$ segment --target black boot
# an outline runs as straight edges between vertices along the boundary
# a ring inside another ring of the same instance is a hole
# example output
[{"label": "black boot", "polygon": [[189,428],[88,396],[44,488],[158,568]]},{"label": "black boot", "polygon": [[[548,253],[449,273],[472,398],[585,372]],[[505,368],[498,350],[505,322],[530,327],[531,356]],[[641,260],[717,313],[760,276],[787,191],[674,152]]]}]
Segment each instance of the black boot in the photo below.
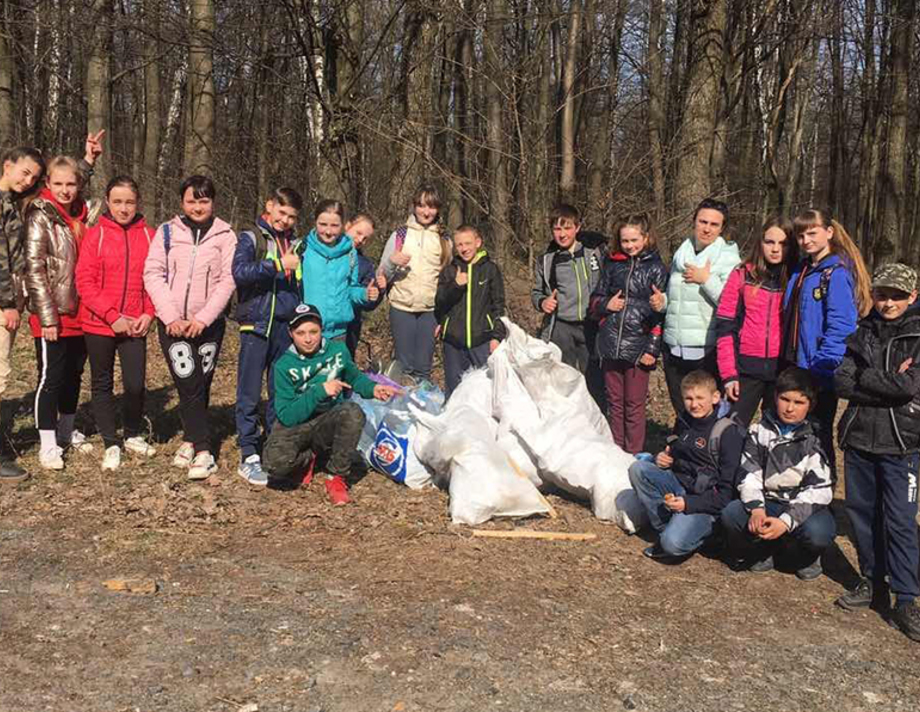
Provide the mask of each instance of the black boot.
[{"label": "black boot", "polygon": [[0,461],[0,483],[14,483],[21,482],[29,478],[30,475],[17,464],[14,460],[8,459],[4,459]]},{"label": "black boot", "polygon": [[914,602],[900,604],[896,606],[891,610],[890,619],[890,623],[899,629],[909,638],[914,641],[920,642],[920,608]]}]

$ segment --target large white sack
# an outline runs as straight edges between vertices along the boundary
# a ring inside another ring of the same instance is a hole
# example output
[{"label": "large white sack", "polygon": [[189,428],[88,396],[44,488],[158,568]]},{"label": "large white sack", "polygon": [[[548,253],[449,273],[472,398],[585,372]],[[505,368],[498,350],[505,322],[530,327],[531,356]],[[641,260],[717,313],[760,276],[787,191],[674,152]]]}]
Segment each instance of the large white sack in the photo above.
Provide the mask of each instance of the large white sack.
[{"label": "large white sack", "polygon": [[[502,318],[509,335],[490,359],[489,366],[494,371],[493,363],[500,352],[504,356],[535,404],[540,417],[545,422],[564,422],[577,413],[584,415],[590,428],[598,435],[612,442],[609,426],[603,414],[589,393],[583,374],[576,369],[561,362],[560,350],[556,346],[531,336],[508,319]],[[497,398],[493,392],[493,408]]]},{"label": "large white sack", "polygon": [[460,383],[451,395],[444,408],[445,413],[455,411],[464,405],[472,408],[484,416],[489,417],[493,416],[492,403],[492,387],[490,377],[486,367],[468,371],[464,374]]},{"label": "large white sack", "polygon": [[[422,436],[415,441],[419,459],[435,471],[435,482],[449,490],[451,519],[455,523],[475,525],[494,517],[518,517],[549,513],[549,506],[529,480],[515,472],[506,453],[494,442],[498,423],[468,406],[459,406],[437,417],[418,412],[418,429]],[[446,469],[450,479],[444,477]]]},{"label": "large white sack", "polygon": [[576,417],[566,422],[552,423],[536,427],[528,426],[523,418],[511,426],[534,457],[542,478],[577,497],[590,500],[594,515],[600,519],[614,522],[627,532],[634,533],[646,523],[647,516],[629,482],[628,468],[636,459],[618,447],[610,440],[591,431],[585,418]]}]

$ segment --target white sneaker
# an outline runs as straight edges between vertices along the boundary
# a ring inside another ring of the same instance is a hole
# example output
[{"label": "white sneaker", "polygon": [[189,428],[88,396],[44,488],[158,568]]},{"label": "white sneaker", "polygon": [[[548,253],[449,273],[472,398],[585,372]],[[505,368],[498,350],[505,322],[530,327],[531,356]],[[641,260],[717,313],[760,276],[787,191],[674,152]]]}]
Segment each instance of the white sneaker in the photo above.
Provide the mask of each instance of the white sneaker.
[{"label": "white sneaker", "polygon": [[218,470],[218,466],[210,452],[202,451],[195,456],[190,465],[188,472],[188,479],[193,480],[201,480],[207,478]]},{"label": "white sneaker", "polygon": [[192,461],[195,456],[194,445],[191,443],[183,442],[176,452],[173,461],[173,466],[180,468],[186,469],[190,466]]},{"label": "white sneaker", "polygon": [[94,448],[93,444],[89,442],[84,434],[78,430],[74,430],[71,435],[71,439],[69,443],[59,443],[60,446],[65,448],[69,447],[84,454],[92,452]]},{"label": "white sneaker", "polygon": [[114,445],[107,448],[102,463],[102,470],[115,470],[119,468],[121,463],[121,447]]},{"label": "white sneaker", "polygon": [[147,457],[153,457],[156,453],[156,449],[152,446],[141,436],[135,436],[126,439],[124,444],[125,450]]},{"label": "white sneaker", "polygon": [[39,454],[39,461],[42,468],[50,470],[64,470],[64,462],[62,458],[63,450],[62,448],[58,446],[48,451],[41,451]]}]

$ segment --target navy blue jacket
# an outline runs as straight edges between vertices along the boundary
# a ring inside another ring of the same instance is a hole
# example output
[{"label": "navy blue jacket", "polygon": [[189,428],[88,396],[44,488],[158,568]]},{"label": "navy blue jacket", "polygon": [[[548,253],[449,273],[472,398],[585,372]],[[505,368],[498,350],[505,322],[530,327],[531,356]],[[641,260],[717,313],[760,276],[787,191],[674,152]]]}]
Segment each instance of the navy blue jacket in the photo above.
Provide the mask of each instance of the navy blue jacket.
[{"label": "navy blue jacket", "polygon": [[266,242],[266,254],[264,259],[256,260],[256,238],[253,230],[240,231],[232,263],[232,272],[238,293],[238,302],[236,318],[242,330],[249,331],[266,337],[275,323],[287,324],[297,307],[301,302],[301,272],[299,268],[287,276],[280,263],[282,247],[279,243],[287,239],[291,250],[295,248],[299,241],[293,238],[293,232],[279,237],[261,217],[256,226],[262,233]]},{"label": "navy blue jacket", "polygon": [[[360,284],[366,286],[376,278],[376,268],[372,260],[364,255],[360,248],[356,248],[358,262],[359,280]],[[365,306],[358,306],[355,310],[355,321],[360,321],[364,313],[372,311],[382,302],[385,296],[385,290],[381,290],[377,300],[369,303]]]},{"label": "navy blue jacket", "polygon": [[721,404],[709,416],[697,419],[682,411],[676,422],[673,435],[667,441],[674,461],[670,470],[685,489],[686,514],[706,514],[717,515],[737,495],[736,486],[745,433],[737,424],[733,423],[726,428],[720,437],[718,461],[714,461],[709,444],[709,438],[724,409]]}]

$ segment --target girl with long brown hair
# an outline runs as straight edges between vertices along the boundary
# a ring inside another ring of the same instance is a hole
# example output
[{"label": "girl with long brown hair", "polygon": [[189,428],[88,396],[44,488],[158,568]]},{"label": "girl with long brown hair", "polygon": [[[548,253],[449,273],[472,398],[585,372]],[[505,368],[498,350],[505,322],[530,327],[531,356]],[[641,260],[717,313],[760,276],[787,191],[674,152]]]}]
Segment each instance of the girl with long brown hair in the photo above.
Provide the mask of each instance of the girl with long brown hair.
[{"label": "girl with long brown hair", "polygon": [[733,410],[746,426],[762,402],[765,408],[771,405],[782,341],[782,308],[783,294],[790,275],[798,262],[798,248],[791,221],[776,215],[764,223],[759,239],[752,239],[747,260],[733,270],[721,295],[717,311],[717,362],[726,397],[733,405]]}]

